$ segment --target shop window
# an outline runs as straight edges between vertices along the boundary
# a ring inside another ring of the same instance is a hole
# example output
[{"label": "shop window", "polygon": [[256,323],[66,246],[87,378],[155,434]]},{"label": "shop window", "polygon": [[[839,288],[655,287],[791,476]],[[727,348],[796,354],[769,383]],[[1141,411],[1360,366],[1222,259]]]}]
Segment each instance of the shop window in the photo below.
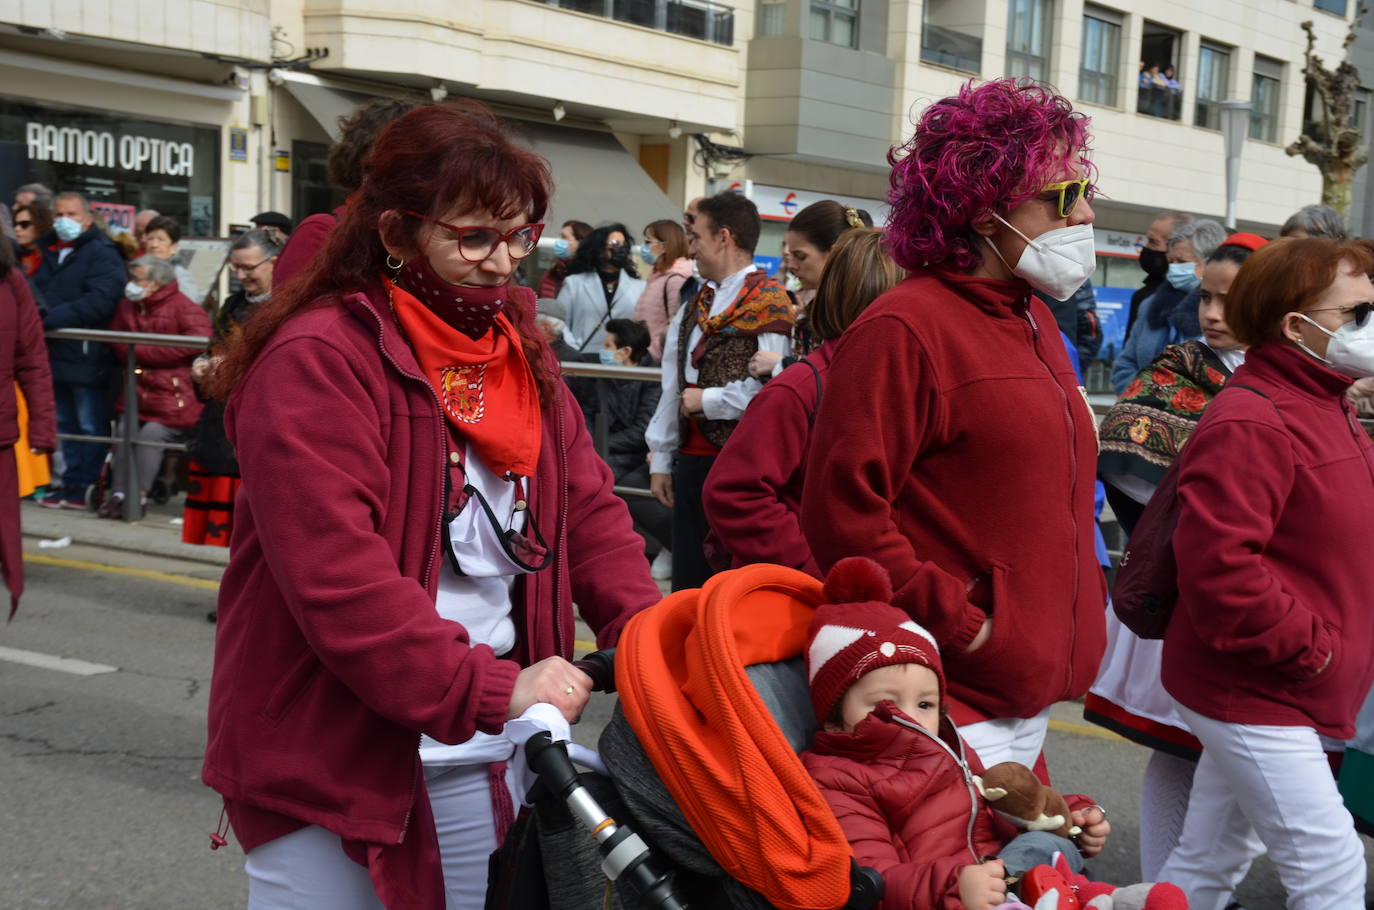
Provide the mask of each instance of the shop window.
[{"label": "shop window", "polygon": [[920,56],[923,61],[950,67],[975,74],[981,71],[983,21],[978,8],[964,0],[928,0],[923,6],[922,41]]},{"label": "shop window", "polygon": [[1249,134],[1250,138],[1273,143],[1278,141],[1278,130],[1280,95],[1284,63],[1256,54],[1255,59],[1252,86],[1252,108]]},{"label": "shop window", "polygon": [[1195,126],[1216,130],[1221,129],[1221,113],[1220,102],[1226,98],[1229,92],[1229,74],[1231,58],[1230,48],[1204,41],[1200,48],[1195,120]]},{"label": "shop window", "polygon": [[1045,83],[1049,77],[1051,28],[1052,22],[1052,0],[1010,0],[1008,7],[1008,36],[1006,74],[1014,78],[1026,78]]},{"label": "shop window", "polygon": [[1176,63],[1182,48],[1182,35],[1177,30],[1148,21],[1143,24],[1139,72],[1137,109],[1139,113],[1164,119],[1179,120],[1181,115],[1181,98],[1182,90]]},{"label": "shop window", "polygon": [[344,202],[346,193],[332,185],[327,176],[326,161],[328,149],[327,144],[295,140],[292,144],[292,215],[297,222],[309,215],[329,212]]},{"label": "shop window", "polygon": [[812,39],[851,48],[857,48],[859,5],[859,0],[810,0],[810,35]]},{"label": "shop window", "polygon": [[1084,14],[1080,68],[1079,97],[1086,102],[1113,107],[1119,105],[1118,80],[1120,69],[1121,14],[1099,7],[1087,5]]},{"label": "shop window", "polygon": [[1313,0],[1313,6],[1318,9],[1337,14],[1343,17],[1346,13],[1347,4],[1346,0]]}]

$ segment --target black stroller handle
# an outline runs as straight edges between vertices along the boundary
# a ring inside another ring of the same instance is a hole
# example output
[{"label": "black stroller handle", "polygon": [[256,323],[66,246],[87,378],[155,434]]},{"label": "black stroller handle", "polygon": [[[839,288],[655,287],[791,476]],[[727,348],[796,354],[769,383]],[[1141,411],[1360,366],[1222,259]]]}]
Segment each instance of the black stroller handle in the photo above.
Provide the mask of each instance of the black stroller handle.
[{"label": "black stroller handle", "polygon": [[586,673],[593,679],[592,691],[607,693],[612,693],[616,692],[615,675],[615,647],[590,653],[573,662],[574,666]]},{"label": "black stroller handle", "polygon": [[[675,894],[671,875],[663,871],[646,843],[629,828],[610,818],[582,784],[563,741],[554,741],[548,732],[538,732],[525,743],[525,754],[530,767],[553,795],[565,802],[572,815],[591,832],[603,857],[602,870],[608,880],[615,882],[624,879],[639,897],[642,906],[656,910],[688,910],[688,905]],[[612,656],[604,658],[605,666],[612,666]],[[608,653],[599,651],[595,657]]]}]

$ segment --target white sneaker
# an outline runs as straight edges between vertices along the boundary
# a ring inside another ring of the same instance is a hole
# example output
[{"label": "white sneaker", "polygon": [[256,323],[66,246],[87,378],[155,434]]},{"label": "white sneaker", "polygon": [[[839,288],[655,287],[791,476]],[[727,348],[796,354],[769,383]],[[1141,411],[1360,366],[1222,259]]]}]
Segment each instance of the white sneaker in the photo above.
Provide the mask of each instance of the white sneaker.
[{"label": "white sneaker", "polygon": [[672,578],[672,555],[670,551],[666,549],[661,549],[652,562],[651,567],[651,577],[656,580],[666,580]]}]

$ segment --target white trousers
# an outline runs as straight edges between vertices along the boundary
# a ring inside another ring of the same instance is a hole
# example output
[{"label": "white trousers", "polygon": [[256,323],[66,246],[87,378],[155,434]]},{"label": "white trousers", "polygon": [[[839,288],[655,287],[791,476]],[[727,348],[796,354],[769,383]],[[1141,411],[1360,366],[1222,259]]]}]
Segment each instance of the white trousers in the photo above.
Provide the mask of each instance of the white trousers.
[{"label": "white trousers", "polygon": [[442,862],[448,910],[483,910],[487,890],[489,857],[497,847],[490,790],[488,764],[450,766],[426,766],[426,784],[435,821]]},{"label": "white trousers", "polygon": [[259,846],[247,854],[245,869],[249,878],[248,910],[383,910],[383,905],[374,891],[367,869],[351,860],[344,852],[338,836],[318,826],[309,826]]},{"label": "white trousers", "polygon": [[1353,828],[1353,819],[1344,806],[1316,730],[1304,727],[1231,724],[1205,717],[1179,705],[1180,714],[1205,747],[1195,773],[1181,840],[1160,871],[1159,880],[1172,882],[1188,894],[1192,910],[1223,910],[1255,857],[1267,851],[1278,868],[1290,910],[1365,910],[1366,875],[1363,847]]},{"label": "white trousers", "polygon": [[960,727],[961,737],[976,751],[985,768],[1006,761],[1015,761],[1033,769],[1043,748],[1048,728],[1049,707],[1033,718],[1000,718],[983,721]]}]

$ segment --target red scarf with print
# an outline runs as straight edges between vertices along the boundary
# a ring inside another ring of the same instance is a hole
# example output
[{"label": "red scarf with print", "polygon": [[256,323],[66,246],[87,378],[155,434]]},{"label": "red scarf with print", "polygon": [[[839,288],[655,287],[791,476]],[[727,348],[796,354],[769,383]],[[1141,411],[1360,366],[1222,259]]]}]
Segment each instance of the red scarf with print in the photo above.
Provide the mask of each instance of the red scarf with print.
[{"label": "red scarf with print", "polygon": [[541,411],[534,376],[524,356],[518,332],[504,314],[497,314],[490,330],[476,341],[448,325],[410,293],[388,281],[387,286],[394,312],[415,353],[424,375],[436,392],[444,414],[457,433],[474,447],[482,462],[499,477],[533,477],[538,462],[541,439]]}]

